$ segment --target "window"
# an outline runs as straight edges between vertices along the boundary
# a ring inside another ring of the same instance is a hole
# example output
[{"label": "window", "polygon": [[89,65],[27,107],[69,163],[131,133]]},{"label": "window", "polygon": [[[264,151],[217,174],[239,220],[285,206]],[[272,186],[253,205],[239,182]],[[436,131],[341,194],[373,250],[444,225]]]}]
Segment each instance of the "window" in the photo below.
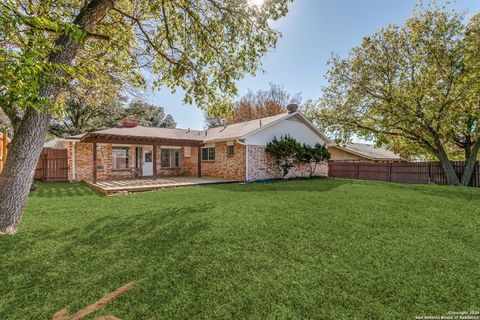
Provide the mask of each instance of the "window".
[{"label": "window", "polygon": [[105,164],[105,146],[103,145],[97,145],[97,160],[96,158],[97,164],[97,170],[99,171],[103,171],[105,167],[104,162]]},{"label": "window", "polygon": [[232,146],[227,146],[227,156],[233,156],[234,154],[234,145],[230,145]]},{"label": "window", "polygon": [[176,168],[180,167],[180,150],[178,149],[161,149],[161,167],[164,168]]},{"label": "window", "polygon": [[112,147],[112,170],[127,170],[129,169],[129,165],[130,149],[129,147],[114,147],[116,146]]},{"label": "window", "polygon": [[205,161],[211,161],[215,160],[215,148],[213,147],[209,147],[211,148],[202,148],[202,160]]}]

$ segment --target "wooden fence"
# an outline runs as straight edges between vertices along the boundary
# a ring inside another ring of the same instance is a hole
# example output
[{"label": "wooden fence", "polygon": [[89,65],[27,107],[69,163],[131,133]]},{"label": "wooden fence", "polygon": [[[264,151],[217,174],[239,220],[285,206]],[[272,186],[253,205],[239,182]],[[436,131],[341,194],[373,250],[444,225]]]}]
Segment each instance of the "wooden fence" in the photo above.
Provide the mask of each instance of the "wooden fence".
[{"label": "wooden fence", "polygon": [[[353,179],[372,180],[393,182],[427,184],[431,183],[440,184],[446,184],[447,180],[440,162],[412,162],[390,163],[356,162],[329,162],[329,176],[332,177]],[[480,187],[480,166],[477,160],[471,183],[470,185],[476,187]],[[458,177],[461,178],[464,171],[465,161],[453,161],[451,162]]]},{"label": "wooden fence", "polygon": [[0,133],[0,172],[2,171],[6,160],[7,154],[7,148],[8,138],[6,130],[7,129],[3,129],[3,132]]},{"label": "wooden fence", "polygon": [[35,180],[54,182],[68,182],[68,155],[66,149],[61,149],[43,148],[38,161],[34,177]]}]

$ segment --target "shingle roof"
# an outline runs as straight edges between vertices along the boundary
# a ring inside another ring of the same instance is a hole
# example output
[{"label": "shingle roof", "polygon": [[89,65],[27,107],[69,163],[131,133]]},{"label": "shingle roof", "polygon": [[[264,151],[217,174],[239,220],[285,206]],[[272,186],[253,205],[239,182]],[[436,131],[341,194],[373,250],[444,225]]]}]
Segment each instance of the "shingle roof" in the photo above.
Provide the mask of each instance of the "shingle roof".
[{"label": "shingle roof", "polygon": [[[282,114],[224,126],[212,128],[204,130],[177,129],[167,128],[158,128],[138,126],[129,128],[126,127],[112,128],[92,132],[96,134],[105,134],[119,136],[129,136],[155,138],[174,139],[182,139],[195,140],[207,142],[222,140],[228,140],[239,139],[259,129],[282,119],[293,116],[293,114],[283,113]],[[86,134],[80,134],[73,136],[67,137],[67,139],[82,139]]]},{"label": "shingle roof", "polygon": [[278,115],[257,119],[233,124],[226,126],[212,128],[202,132],[204,133],[203,140],[207,142],[209,141],[235,139],[242,138],[256,130],[264,126],[266,126],[286,117],[287,117],[292,115],[287,113],[283,113]]},{"label": "shingle roof", "polygon": [[372,160],[402,160],[403,158],[399,155],[395,153],[384,148],[378,147],[372,144],[358,143],[350,143],[348,144],[335,146],[345,151],[350,152],[368,158]]},{"label": "shingle roof", "polygon": [[166,139],[181,140],[200,141],[205,143],[219,141],[242,139],[256,132],[285,119],[296,117],[303,121],[329,144],[331,143],[329,139],[302,116],[300,112],[294,112],[292,113],[284,113],[273,116],[237,123],[229,125],[202,130],[178,129],[164,128],[142,127],[143,126],[111,128],[83,134],[68,137],[65,139],[70,139],[81,140],[86,139],[88,135],[96,134],[116,136]]}]

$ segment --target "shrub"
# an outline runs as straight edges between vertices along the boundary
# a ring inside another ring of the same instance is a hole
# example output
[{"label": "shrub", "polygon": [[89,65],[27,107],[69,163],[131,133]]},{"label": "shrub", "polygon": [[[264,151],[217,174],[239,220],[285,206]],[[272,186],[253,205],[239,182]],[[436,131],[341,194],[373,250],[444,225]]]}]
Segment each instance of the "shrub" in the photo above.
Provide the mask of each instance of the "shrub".
[{"label": "shrub", "polygon": [[297,159],[299,163],[306,164],[308,169],[310,178],[312,177],[315,172],[317,165],[322,162],[328,161],[330,158],[330,154],[326,145],[327,144],[320,144],[318,143],[313,147],[307,144],[303,144],[298,155],[298,159]]},{"label": "shrub", "polygon": [[275,159],[278,166],[282,171],[283,179],[287,175],[290,169],[295,166],[298,162],[298,156],[302,151],[302,145],[289,135],[279,137],[281,138],[279,140],[275,136],[272,141],[267,144],[266,148],[266,152],[271,155]]}]

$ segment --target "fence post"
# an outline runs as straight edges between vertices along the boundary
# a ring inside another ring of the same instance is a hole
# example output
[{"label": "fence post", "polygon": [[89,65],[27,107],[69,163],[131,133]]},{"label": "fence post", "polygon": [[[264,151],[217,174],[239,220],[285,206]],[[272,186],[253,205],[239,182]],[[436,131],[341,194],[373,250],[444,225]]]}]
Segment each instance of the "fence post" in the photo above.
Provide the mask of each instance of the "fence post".
[{"label": "fence post", "polygon": [[356,166],[356,179],[359,179],[359,163],[357,163]]},{"label": "fence post", "polygon": [[428,182],[429,184],[432,183],[431,172],[431,162],[428,162]]},{"label": "fence post", "polygon": [[388,182],[391,182],[392,178],[392,163],[388,163]]}]

